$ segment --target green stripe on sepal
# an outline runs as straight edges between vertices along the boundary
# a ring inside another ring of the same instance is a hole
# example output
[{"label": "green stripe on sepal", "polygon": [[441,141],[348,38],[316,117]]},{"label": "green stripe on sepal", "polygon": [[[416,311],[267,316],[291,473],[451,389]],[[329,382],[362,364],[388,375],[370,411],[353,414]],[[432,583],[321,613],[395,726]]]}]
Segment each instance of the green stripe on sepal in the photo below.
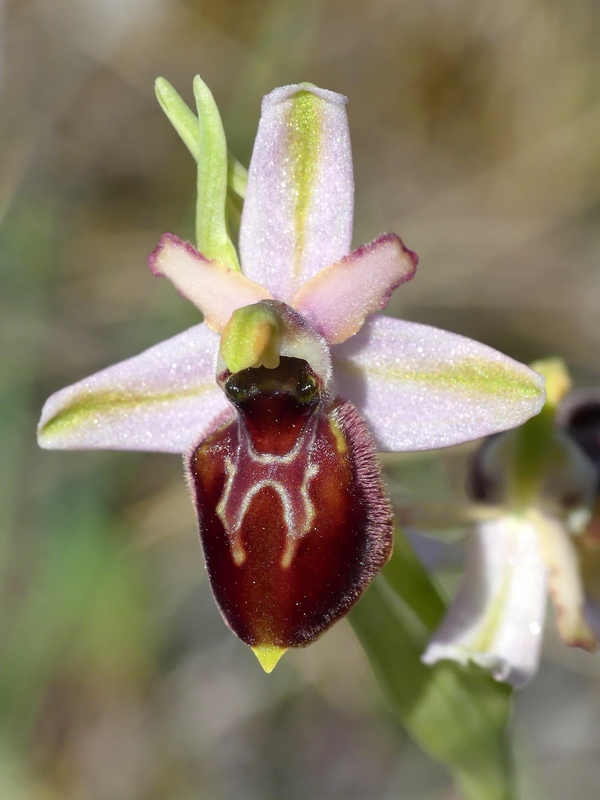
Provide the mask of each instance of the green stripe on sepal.
[{"label": "green stripe on sepal", "polygon": [[289,135],[290,166],[295,195],[294,223],[296,231],[294,277],[298,276],[306,241],[306,227],[313,193],[312,189],[318,174],[317,165],[320,149],[322,127],[321,120],[321,109],[324,103],[322,99],[308,90],[313,85],[306,83],[307,90],[300,91],[293,97],[288,125]]},{"label": "green stripe on sepal", "polygon": [[[380,687],[409,733],[429,755],[447,767],[468,800],[513,800],[515,796],[511,757],[507,739],[511,692],[508,686],[496,682],[476,667],[465,668],[447,660],[432,667],[422,664],[421,657],[431,632],[431,627],[440,617],[441,597],[409,550],[411,546],[402,539],[402,545],[350,614],[350,622],[369,659]],[[398,595],[403,585],[408,588],[405,597]],[[414,581],[406,580],[415,569]]]},{"label": "green stripe on sepal", "polygon": [[[541,393],[539,385],[531,375],[500,361],[495,362],[490,359],[469,357],[462,359],[457,359],[448,365],[433,365],[430,369],[422,370],[416,369],[404,363],[396,367],[390,367],[386,365],[368,364],[366,370],[370,378],[379,378],[394,383],[422,383],[433,389],[481,395],[482,397],[507,395],[516,400],[531,400],[539,397]],[[356,365],[349,361],[342,361],[342,368],[352,374],[362,375],[365,369],[362,365]]]},{"label": "green stripe on sepal", "polygon": [[208,383],[172,392],[157,392],[145,394],[133,391],[104,390],[86,393],[74,398],[59,410],[38,429],[39,444],[44,447],[52,447],[54,438],[75,433],[79,429],[97,424],[100,419],[106,424],[114,417],[121,417],[153,406],[193,397],[199,398],[212,389],[212,385]]},{"label": "green stripe on sepal", "polygon": [[[157,98],[163,110],[196,161],[197,165],[196,242],[198,250],[205,256],[240,271],[237,253],[228,233],[226,213],[226,205],[228,182],[228,160],[226,140],[219,112],[211,92],[197,75],[193,86],[198,113],[197,117],[172,86],[163,78],[158,78],[155,85]],[[243,183],[238,179],[237,184]]]}]

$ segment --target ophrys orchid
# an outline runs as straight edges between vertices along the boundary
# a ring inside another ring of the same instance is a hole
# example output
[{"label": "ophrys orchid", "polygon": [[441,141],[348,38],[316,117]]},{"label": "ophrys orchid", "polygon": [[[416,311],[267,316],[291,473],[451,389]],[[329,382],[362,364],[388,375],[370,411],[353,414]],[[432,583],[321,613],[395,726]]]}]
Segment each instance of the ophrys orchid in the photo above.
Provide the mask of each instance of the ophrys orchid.
[{"label": "ophrys orchid", "polygon": [[[442,447],[515,426],[541,409],[544,382],[535,372],[486,346],[431,327],[379,315],[394,288],[413,277],[418,258],[392,233],[352,251],[353,176],[345,97],[306,83],[280,88],[266,96],[247,179],[237,255],[226,226],[228,163],[224,132],[212,95],[198,77],[194,85],[198,115],[193,114],[166,81],[157,82],[159,101],[198,163],[197,248],[167,233],[149,259],[152,272],[166,277],[204,313],[204,323],[53,395],[44,406],[39,431],[40,445],[49,448],[104,448],[184,452],[187,478],[194,497],[211,586],[227,624],[252,648],[268,672],[287,648],[306,645],[351,608],[392,551],[392,516],[376,459],[376,450],[398,451]],[[244,173],[235,162],[230,168],[229,183],[243,195]]]}]

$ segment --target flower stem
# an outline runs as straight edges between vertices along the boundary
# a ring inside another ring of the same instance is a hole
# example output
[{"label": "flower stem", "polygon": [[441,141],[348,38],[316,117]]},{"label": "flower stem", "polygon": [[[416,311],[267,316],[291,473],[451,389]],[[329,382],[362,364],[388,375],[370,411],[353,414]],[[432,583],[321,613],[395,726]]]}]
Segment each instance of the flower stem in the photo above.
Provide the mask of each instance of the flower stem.
[{"label": "flower stem", "polygon": [[394,558],[367,591],[350,615],[350,622],[369,659],[380,687],[408,732],[430,756],[447,767],[467,800],[515,800],[512,762],[507,734],[511,694],[510,688],[493,680],[476,667],[465,668],[448,661],[429,667],[422,663],[421,656],[431,632],[444,609],[443,600],[417,559],[408,542],[401,536]]}]

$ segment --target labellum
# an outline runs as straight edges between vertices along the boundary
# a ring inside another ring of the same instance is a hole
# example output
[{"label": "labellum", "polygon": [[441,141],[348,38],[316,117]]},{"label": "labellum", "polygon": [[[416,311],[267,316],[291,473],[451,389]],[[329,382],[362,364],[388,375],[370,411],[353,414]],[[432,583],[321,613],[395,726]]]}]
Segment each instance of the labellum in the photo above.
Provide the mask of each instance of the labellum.
[{"label": "labellum", "polygon": [[[331,396],[322,376],[303,358],[281,355],[276,367],[252,366],[233,372],[226,367],[218,375],[217,381],[233,405],[234,412],[189,455],[190,482],[194,492],[202,542],[212,589],[226,622],[240,638],[250,646],[268,672],[287,648],[307,645],[351,608],[392,552],[392,514],[379,473],[374,444],[359,413],[351,403]],[[288,334],[296,338],[298,326],[306,338],[307,324],[288,307],[283,308]],[[253,307],[258,313],[269,305],[280,321],[283,304],[266,301]],[[251,323],[250,338],[256,333],[257,324]],[[284,333],[282,350],[290,337]]]}]

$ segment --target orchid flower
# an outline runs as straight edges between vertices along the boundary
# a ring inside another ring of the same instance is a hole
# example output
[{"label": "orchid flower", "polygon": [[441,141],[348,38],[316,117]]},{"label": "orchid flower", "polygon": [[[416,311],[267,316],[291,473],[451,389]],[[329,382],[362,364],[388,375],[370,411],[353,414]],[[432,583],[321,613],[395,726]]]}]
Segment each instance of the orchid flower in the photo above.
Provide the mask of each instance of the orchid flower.
[{"label": "orchid flower", "polygon": [[[600,454],[600,425],[596,424],[591,439],[589,426],[581,424],[576,435],[571,421],[580,406],[564,398],[570,387],[570,378],[563,363],[555,358],[534,364],[535,369],[546,376],[547,401],[541,414],[516,430],[488,439],[479,451],[473,463],[470,489],[474,499],[488,505],[479,507],[480,516],[468,538],[464,579],[446,616],[430,642],[422,659],[429,665],[445,658],[464,663],[471,661],[490,670],[496,679],[522,687],[537,671],[548,594],[555,608],[558,633],[567,644],[591,651],[597,649],[600,624],[597,608],[587,599],[581,571],[580,553],[585,552],[598,484],[598,459],[592,460],[593,447]],[[587,448],[580,446],[582,438],[589,443]]]},{"label": "orchid flower", "polygon": [[[350,609],[392,552],[392,515],[376,459],[376,449],[394,451],[441,447],[513,427],[539,411],[543,400],[543,380],[537,373],[484,345],[431,327],[379,315],[395,288],[413,277],[418,259],[395,234],[386,234],[352,252],[353,172],[344,96],[306,84],[286,86],[266,95],[245,188],[244,170],[233,160],[228,167],[225,137],[213,96],[198,77],[194,83],[197,117],[165,80],[157,81],[158,100],[198,163],[197,247],[166,233],[149,259],[153,274],[166,277],[203,312],[205,322],[54,394],[44,406],[38,432],[42,448],[107,448],[184,453],[186,475],[194,499],[211,587],[227,624],[255,653],[268,672],[287,648],[307,645]],[[226,212],[233,190],[239,200],[245,192],[239,239],[239,258],[229,236]]]}]

